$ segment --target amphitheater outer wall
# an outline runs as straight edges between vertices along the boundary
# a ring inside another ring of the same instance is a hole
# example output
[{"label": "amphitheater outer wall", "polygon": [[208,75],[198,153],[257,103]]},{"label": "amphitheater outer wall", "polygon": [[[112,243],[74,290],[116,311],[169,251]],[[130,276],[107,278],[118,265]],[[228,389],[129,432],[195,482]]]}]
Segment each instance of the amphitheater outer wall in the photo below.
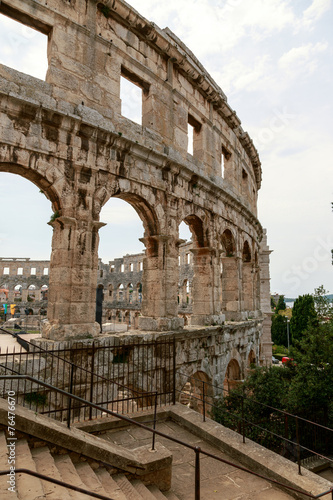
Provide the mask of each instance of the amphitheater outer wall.
[{"label": "amphitheater outer wall", "polygon": [[[257,218],[257,193],[261,183],[261,167],[257,152],[236,114],[229,106],[225,95],[186,46],[167,28],[162,30],[120,0],[102,4],[92,0],[42,0],[13,0],[0,3],[1,12],[48,35],[48,67],[45,82],[0,65],[0,170],[20,175],[37,185],[51,202],[54,213],[52,246],[49,275],[48,319],[43,332],[44,338],[57,340],[99,335],[99,326],[95,321],[95,303],[98,262],[99,230],[105,225],[100,219],[100,211],[111,197],[119,197],[134,206],[143,223],[146,252],[143,267],[142,315],[138,325],[143,330],[165,331],[182,329],[183,319],[178,317],[178,269],[179,225],[183,220],[191,228],[193,242],[192,325],[222,324],[225,319],[235,321],[262,317],[261,284],[269,279],[261,270],[260,243],[263,237],[263,230]],[[120,95],[120,78],[129,80],[142,90],[142,124],[136,124],[123,116]],[[188,153],[188,126],[194,129],[193,154]]]}]

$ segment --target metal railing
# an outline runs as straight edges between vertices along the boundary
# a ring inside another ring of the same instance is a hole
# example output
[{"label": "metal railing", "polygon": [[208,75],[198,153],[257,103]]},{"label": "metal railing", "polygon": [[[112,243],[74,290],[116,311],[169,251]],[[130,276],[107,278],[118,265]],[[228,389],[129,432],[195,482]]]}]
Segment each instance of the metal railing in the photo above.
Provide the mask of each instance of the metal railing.
[{"label": "metal railing", "polygon": [[317,499],[331,493],[333,499],[333,487],[328,490],[317,495],[311,494],[287,485],[263,475],[260,474],[221,458],[196,446],[194,446],[179,439],[159,431],[155,428],[151,428],[134,420],[127,416],[119,414],[109,409],[102,409],[97,405],[65,391],[57,388],[26,375],[15,375],[9,376],[0,375],[0,380],[8,381],[12,380],[25,379],[29,380],[34,383],[59,392],[69,398],[84,404],[103,411],[128,423],[146,430],[154,435],[157,435],[164,438],[193,450],[195,454],[195,468],[194,491],[194,500],[200,500],[200,454],[204,455],[220,462],[226,464],[272,483],[284,489],[313,499]]},{"label": "metal railing", "polygon": [[[333,443],[333,430],[327,427],[257,401],[240,394],[234,394],[233,397],[239,401],[239,412],[235,413],[214,403],[214,392],[230,393],[224,388],[182,373],[178,372],[180,376],[190,381],[190,391],[178,390],[177,392],[183,395],[183,404],[188,404],[201,413],[204,422],[207,414],[217,421],[241,434],[245,444],[245,437],[253,440],[293,461],[298,463],[299,473],[301,475],[301,465],[305,463],[303,459],[313,455],[324,460],[333,465],[333,460],[321,452],[310,449],[309,443],[317,444],[325,447],[326,450],[330,450]],[[249,404],[257,405],[267,416],[254,422],[247,417]],[[278,432],[282,428],[283,434]]]},{"label": "metal railing", "polygon": [[[126,413],[142,410],[156,404],[163,405],[175,401],[175,343],[174,339],[135,342],[128,339],[113,338],[113,344],[105,346],[92,344],[88,346],[80,344],[68,349],[44,349],[28,341],[29,352],[19,351],[0,353],[0,372],[7,373],[26,374],[77,395],[104,407],[110,407],[117,412]],[[38,392],[32,384],[18,382],[15,388],[17,403],[59,420],[67,419],[68,400],[49,391]],[[75,404],[71,412],[72,418],[78,421],[100,416],[100,412],[89,407]]]}]

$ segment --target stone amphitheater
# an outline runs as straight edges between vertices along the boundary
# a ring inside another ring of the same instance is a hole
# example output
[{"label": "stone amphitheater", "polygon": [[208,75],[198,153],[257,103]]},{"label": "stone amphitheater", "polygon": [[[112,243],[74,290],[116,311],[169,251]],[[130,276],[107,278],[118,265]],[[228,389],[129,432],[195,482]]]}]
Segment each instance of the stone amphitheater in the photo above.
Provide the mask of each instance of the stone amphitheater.
[{"label": "stone amphitheater", "polygon": [[[173,342],[173,365],[169,364],[174,394],[183,388],[182,376],[200,384],[211,383],[220,390],[244,378],[252,364],[270,364],[272,355],[270,329],[269,250],[266,234],[257,217],[257,198],[261,183],[261,164],[255,147],[223,92],[192,53],[169,28],[162,29],[144,18],[123,0],[1,0],[0,12],[48,36],[48,68],[44,82],[0,64],[0,171],[20,175],[35,184],[53,204],[53,236],[50,262],[3,257],[0,262],[0,287],[8,304],[14,300],[18,285],[23,299],[27,301],[30,287],[33,304],[41,300],[47,287],[47,317],[43,322],[42,339],[34,341],[35,352],[1,356],[2,373],[22,368],[18,359],[26,359],[26,366],[36,378],[44,369],[45,381],[57,379],[56,391],[65,391],[68,402],[82,385],[73,383],[73,371],[84,370],[96,349],[101,352],[96,373],[92,369],[89,388],[92,399],[95,382],[113,366],[126,377],[129,372],[125,342]],[[1,498],[32,500],[47,498],[182,499],[193,499],[193,450],[198,458],[201,445],[206,449],[206,461],[202,461],[202,498],[258,499],[285,500],[292,497],[267,481],[220,462],[218,469],[208,457],[212,451],[222,459],[237,458],[239,465],[266,472],[269,479],[316,494],[326,489],[327,482],[308,473],[298,477],[297,466],[259,446],[208,419],[204,423],[200,414],[178,403],[160,411],[161,440],[152,454],[151,430],[119,426],[119,420],[87,422],[70,429],[70,403],[68,409],[68,426],[37,413],[22,406],[26,395],[17,382],[16,419],[18,466],[26,468],[17,475],[17,489],[11,492],[0,473]],[[105,264],[98,257],[99,229],[105,225],[100,218],[101,210],[112,197],[121,198],[135,209],[144,225],[144,255],[127,256]],[[104,291],[104,320],[126,299],[128,308],[138,301],[140,314],[135,317],[134,329],[122,335],[101,333],[96,317],[96,288]],[[127,117],[120,92],[122,82],[129,82],[140,93],[141,115],[138,124]],[[0,398],[0,469],[8,468],[8,400]],[[40,348],[68,349],[70,372],[64,377],[48,365],[53,359]],[[143,366],[164,370],[165,350],[153,348],[143,360]],[[72,355],[79,344],[84,345],[87,355],[75,367]],[[188,244],[178,236],[181,223],[187,224],[193,236]],[[168,442],[171,434],[191,443],[182,451]],[[141,373],[139,368],[130,374],[138,384]],[[39,477],[44,474],[56,481],[52,484]],[[111,357],[104,361],[107,349]],[[97,410],[106,413],[108,406]]]}]

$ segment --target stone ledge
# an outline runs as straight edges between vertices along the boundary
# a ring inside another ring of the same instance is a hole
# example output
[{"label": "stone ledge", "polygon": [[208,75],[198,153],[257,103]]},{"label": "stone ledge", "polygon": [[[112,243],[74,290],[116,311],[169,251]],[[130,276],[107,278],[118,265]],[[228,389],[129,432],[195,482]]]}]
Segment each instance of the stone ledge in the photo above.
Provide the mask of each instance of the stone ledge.
[{"label": "stone ledge", "polygon": [[[16,406],[16,430],[19,432],[84,456],[88,458],[131,473],[143,480],[147,484],[156,484],[160,489],[167,490],[171,485],[172,453],[159,443],[156,443],[156,450],[152,453],[149,444],[133,450],[128,450],[118,445],[111,443],[73,427],[69,430],[66,424],[51,419],[20,406]],[[8,401],[0,398],[0,424],[6,428],[8,424]]]},{"label": "stone ledge", "polygon": [[[332,486],[330,482],[303,468],[302,469],[302,475],[298,475],[298,465],[248,439],[244,445],[241,435],[221,425],[206,417],[206,422],[202,422],[202,416],[196,412],[181,404],[177,404],[169,407],[169,418],[195,435],[222,450],[238,461],[245,467],[257,473],[296,489],[315,495],[328,491]],[[310,499],[307,496],[293,492],[291,490],[285,489],[287,493],[292,494],[295,498],[304,499]],[[321,497],[324,500],[331,500],[331,493]]]}]

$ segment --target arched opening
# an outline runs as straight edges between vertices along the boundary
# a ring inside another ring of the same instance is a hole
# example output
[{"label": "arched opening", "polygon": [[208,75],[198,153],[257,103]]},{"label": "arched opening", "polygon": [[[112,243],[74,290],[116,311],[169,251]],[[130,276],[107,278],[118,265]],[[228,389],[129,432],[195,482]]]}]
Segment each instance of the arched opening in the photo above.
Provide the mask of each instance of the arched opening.
[{"label": "arched opening", "polygon": [[34,302],[36,299],[36,286],[32,284],[28,288],[28,296],[27,298],[28,302]]},{"label": "arched opening", "polygon": [[184,385],[180,394],[179,402],[198,412],[203,415],[209,416],[212,407],[214,394],[213,393],[213,387],[211,383],[211,380],[205,372],[201,371],[196,371]]},{"label": "arched opening", "polygon": [[133,304],[133,284],[131,283],[130,282],[127,286],[127,299],[129,304]]},{"label": "arched opening", "polygon": [[251,252],[249,242],[245,241],[243,246],[242,259],[242,283],[243,305],[243,310],[248,312],[253,311],[254,307],[253,302],[254,289],[253,291],[254,283],[254,277]]},{"label": "arched opening", "polygon": [[227,367],[223,386],[224,390],[224,394],[228,393],[233,389],[237,387],[241,380],[241,372],[239,364],[237,360],[236,359],[232,359],[229,363]]},{"label": "arched opening", "polygon": [[179,235],[182,240],[182,234],[180,230],[184,228],[184,223],[188,228],[188,232],[191,236],[190,242],[182,243],[179,248],[179,306],[180,310],[192,304],[191,319],[191,325],[202,325],[207,323],[212,315],[220,313],[220,305],[216,309],[216,304],[214,299],[215,289],[212,285],[214,282],[213,276],[215,271],[214,266],[215,260],[215,256],[209,247],[208,232],[205,227],[202,219],[196,215],[190,214],[185,217],[179,227]]},{"label": "arched opening", "polygon": [[221,236],[221,244],[222,248],[220,268],[222,270],[221,283],[221,292],[220,299],[222,303],[222,310],[227,320],[235,321],[238,319],[239,305],[239,267],[237,257],[237,248],[235,239],[230,229],[226,229]]},{"label": "arched opening", "polygon": [[117,300],[118,302],[122,302],[124,299],[124,286],[123,284],[119,284],[117,288]]},{"label": "arched opening", "polygon": [[256,364],[256,357],[255,353],[253,349],[252,348],[248,356],[247,363],[247,368],[248,372],[253,369],[255,368]]},{"label": "arched opening", "polygon": [[[51,284],[52,271],[51,244],[54,236],[53,228],[47,223],[53,218],[61,214],[61,206],[53,184],[39,173],[32,169],[24,167],[18,163],[0,163],[0,184],[2,204],[11,216],[2,218],[2,254],[11,258],[10,271],[8,278],[11,292],[7,304],[19,302],[22,309],[31,309],[28,303],[41,300],[45,301],[49,299],[49,291],[55,286]],[[47,314],[49,320],[53,318],[54,309],[43,306],[42,312]],[[38,283],[38,279],[46,276],[45,269],[47,269],[48,284],[43,287]],[[17,277],[21,277],[25,284],[17,286]]]},{"label": "arched opening", "polygon": [[[111,290],[117,290],[117,301],[129,305],[146,316],[158,316],[159,307],[154,306],[154,303],[161,299],[161,294],[148,289],[159,285],[158,273],[159,243],[159,223],[153,210],[146,201],[137,195],[126,193],[122,193],[110,198],[104,205],[100,214],[100,220],[107,224],[100,232],[99,257],[102,262],[109,262],[105,265],[104,278],[110,294]],[[104,305],[110,310],[116,306],[112,302],[113,297],[109,294],[108,303]]]}]

